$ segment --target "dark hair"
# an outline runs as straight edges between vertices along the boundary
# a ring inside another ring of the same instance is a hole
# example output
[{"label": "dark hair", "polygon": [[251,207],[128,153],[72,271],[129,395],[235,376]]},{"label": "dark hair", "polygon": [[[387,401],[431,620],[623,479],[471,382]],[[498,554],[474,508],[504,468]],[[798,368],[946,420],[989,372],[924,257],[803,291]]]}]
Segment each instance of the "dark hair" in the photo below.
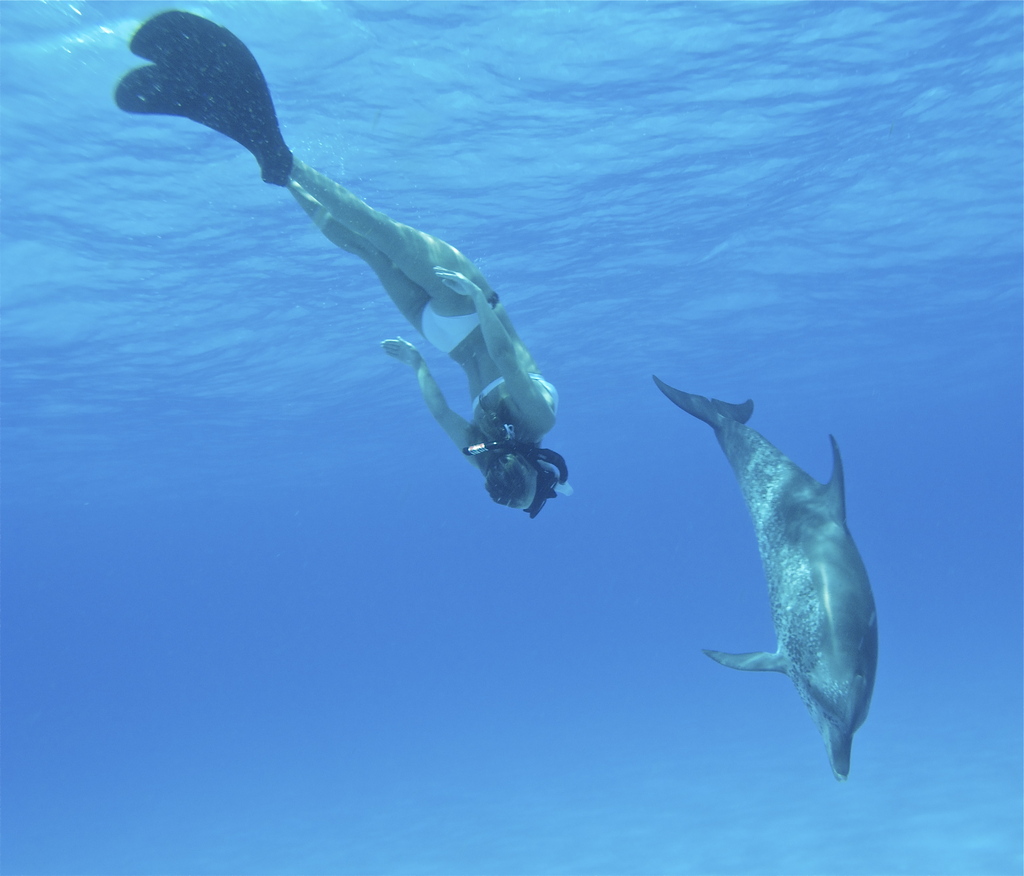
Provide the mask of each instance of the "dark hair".
[{"label": "dark hair", "polygon": [[506,453],[495,456],[485,472],[485,486],[493,501],[501,505],[524,504],[530,499],[529,492],[531,488],[529,483],[528,474],[533,468],[529,462],[516,453]]}]

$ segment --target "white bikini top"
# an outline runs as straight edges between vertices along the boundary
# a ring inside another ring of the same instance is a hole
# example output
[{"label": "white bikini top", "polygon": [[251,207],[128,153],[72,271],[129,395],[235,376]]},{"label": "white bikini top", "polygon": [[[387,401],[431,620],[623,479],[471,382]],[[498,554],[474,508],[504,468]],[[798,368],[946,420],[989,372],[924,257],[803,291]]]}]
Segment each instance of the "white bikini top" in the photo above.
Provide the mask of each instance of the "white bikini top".
[{"label": "white bikini top", "polygon": [[[530,372],[529,377],[537,382],[547,390],[551,398],[551,408],[553,414],[557,414],[557,411],[559,398],[557,390],[552,384],[544,379],[540,374]],[[499,377],[487,385],[473,400],[473,411],[475,415],[483,399],[496,388],[506,381],[504,377]]]}]

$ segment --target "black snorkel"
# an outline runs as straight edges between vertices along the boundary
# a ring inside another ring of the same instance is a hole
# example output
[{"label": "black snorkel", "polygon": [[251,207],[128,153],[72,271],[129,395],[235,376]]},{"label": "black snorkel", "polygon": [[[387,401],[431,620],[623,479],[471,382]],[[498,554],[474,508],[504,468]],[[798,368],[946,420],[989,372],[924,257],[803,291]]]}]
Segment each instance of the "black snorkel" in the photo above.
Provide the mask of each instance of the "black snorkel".
[{"label": "black snorkel", "polygon": [[505,432],[505,437],[498,441],[478,443],[461,449],[464,455],[472,457],[488,453],[519,453],[523,447],[535,446],[516,441],[514,426],[506,423],[503,427]]},{"label": "black snorkel", "polygon": [[564,458],[556,452],[533,443],[517,441],[513,424],[504,424],[505,437],[498,441],[478,443],[462,449],[465,455],[474,457],[490,453],[505,455],[511,453],[522,457],[533,467],[537,475],[536,487],[533,501],[529,507],[523,510],[533,519],[539,514],[548,499],[558,497],[557,487],[567,484],[568,470]]}]

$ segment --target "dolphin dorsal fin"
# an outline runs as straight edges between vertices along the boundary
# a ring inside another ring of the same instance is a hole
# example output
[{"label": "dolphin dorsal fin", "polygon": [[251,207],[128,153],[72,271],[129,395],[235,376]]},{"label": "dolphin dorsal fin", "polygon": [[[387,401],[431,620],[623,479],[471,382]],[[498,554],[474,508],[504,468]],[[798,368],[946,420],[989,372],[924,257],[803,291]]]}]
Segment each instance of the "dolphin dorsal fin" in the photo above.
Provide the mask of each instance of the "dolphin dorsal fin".
[{"label": "dolphin dorsal fin", "polygon": [[833,468],[831,477],[826,487],[826,498],[832,514],[835,518],[845,522],[846,518],[845,499],[844,472],[838,444],[832,435],[829,435],[833,453]]}]

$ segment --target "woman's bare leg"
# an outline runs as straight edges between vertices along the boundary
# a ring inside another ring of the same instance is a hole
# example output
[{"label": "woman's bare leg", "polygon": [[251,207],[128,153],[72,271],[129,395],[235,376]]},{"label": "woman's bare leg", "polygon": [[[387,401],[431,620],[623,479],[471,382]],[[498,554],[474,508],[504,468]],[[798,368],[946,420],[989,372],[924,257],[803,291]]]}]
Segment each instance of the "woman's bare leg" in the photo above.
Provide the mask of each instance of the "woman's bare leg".
[{"label": "woman's bare leg", "polygon": [[[397,222],[370,207],[346,189],[296,158],[291,174],[289,187],[306,210],[305,204],[293,188],[296,184],[328,212],[331,218],[349,232],[390,259],[391,263],[414,284],[425,291],[439,315],[457,315],[473,312],[472,302],[445,287],[434,274],[433,267],[437,265],[461,272],[489,294],[493,291],[479,270],[459,251],[439,239]],[[351,237],[345,237],[347,244],[337,243],[348,251],[355,242]],[[321,220],[314,219],[322,229]]]},{"label": "woman's bare leg", "polygon": [[311,195],[295,182],[290,182],[287,186],[288,190],[314,223],[332,243],[346,251],[362,257],[366,251],[366,245],[364,239],[347,229],[339,223],[333,220],[330,211]]},{"label": "woman's bare leg", "polygon": [[386,255],[368,243],[366,239],[354,233],[335,220],[332,215],[323,205],[292,180],[287,188],[328,240],[340,248],[361,258],[374,270],[389,296],[408,321],[419,331],[421,327],[423,309],[431,297],[419,286],[398,270]]}]

